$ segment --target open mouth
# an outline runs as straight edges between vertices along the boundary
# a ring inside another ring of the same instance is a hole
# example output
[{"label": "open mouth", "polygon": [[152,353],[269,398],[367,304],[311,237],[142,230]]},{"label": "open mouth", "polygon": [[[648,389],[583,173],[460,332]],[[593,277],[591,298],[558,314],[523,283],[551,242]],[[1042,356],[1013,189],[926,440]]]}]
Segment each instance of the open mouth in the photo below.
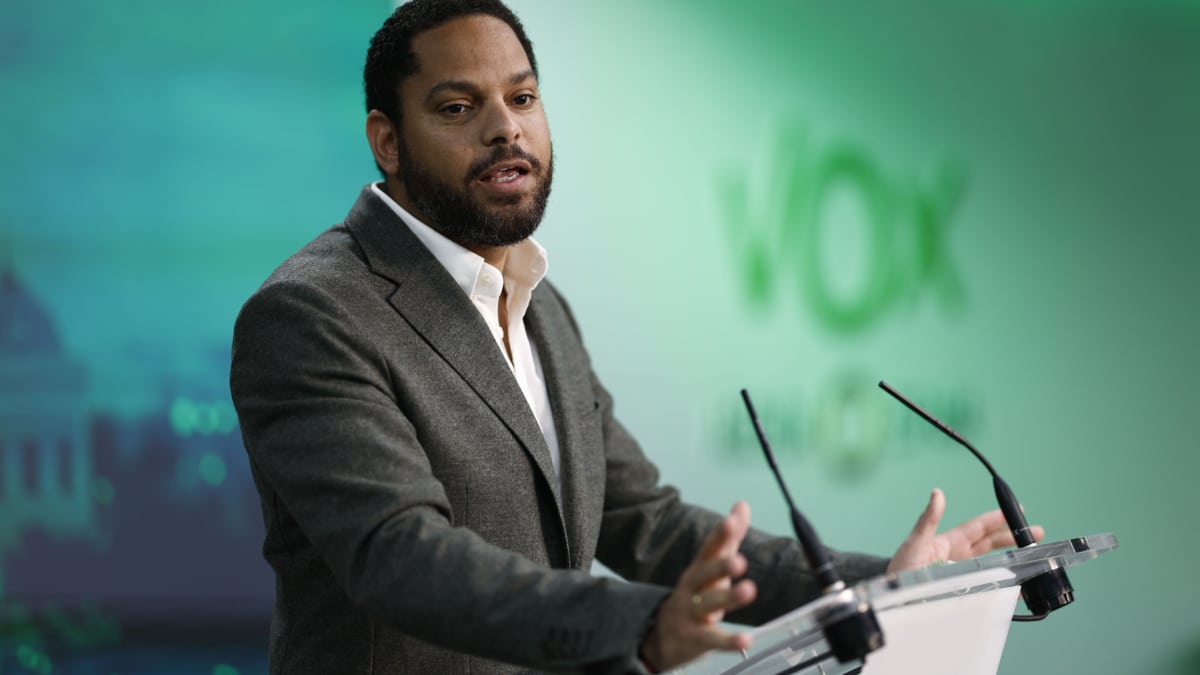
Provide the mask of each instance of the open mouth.
[{"label": "open mouth", "polygon": [[532,169],[528,163],[520,160],[513,160],[500,163],[493,166],[486,170],[479,176],[478,180],[485,183],[500,184],[510,183],[525,175],[529,174]]}]

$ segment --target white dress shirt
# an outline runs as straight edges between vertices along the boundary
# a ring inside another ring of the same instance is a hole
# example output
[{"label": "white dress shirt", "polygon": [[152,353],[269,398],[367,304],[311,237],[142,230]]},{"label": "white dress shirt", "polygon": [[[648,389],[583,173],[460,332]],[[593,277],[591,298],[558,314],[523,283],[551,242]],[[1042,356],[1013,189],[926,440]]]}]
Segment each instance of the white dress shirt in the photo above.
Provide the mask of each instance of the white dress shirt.
[{"label": "white dress shirt", "polygon": [[[445,237],[409,213],[387,195],[377,182],[370,187],[376,195],[393,210],[450,274],[478,310],[491,331],[498,349],[504,357],[541,429],[550,452],[556,479],[561,482],[560,451],[554,421],[543,376],[543,371],[536,348],[529,340],[525,328],[524,319],[533,291],[546,275],[547,259],[545,249],[530,237],[511,247],[503,270],[499,270],[485,261],[482,257]],[[499,302],[502,291],[506,291],[507,327],[502,327],[499,320]],[[506,328],[511,358],[503,343]]]}]

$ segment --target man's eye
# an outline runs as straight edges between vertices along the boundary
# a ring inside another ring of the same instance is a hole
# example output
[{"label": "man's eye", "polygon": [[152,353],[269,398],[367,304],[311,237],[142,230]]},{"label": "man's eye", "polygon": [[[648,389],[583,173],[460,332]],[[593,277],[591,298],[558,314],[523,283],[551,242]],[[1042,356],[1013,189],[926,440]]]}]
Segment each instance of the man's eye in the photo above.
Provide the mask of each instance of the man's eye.
[{"label": "man's eye", "polygon": [[466,105],[457,103],[447,105],[441,108],[440,112],[452,115],[459,115],[465,113],[468,109]]},{"label": "man's eye", "polygon": [[536,97],[531,94],[521,94],[514,98],[514,103],[519,106],[523,106],[532,105]]}]

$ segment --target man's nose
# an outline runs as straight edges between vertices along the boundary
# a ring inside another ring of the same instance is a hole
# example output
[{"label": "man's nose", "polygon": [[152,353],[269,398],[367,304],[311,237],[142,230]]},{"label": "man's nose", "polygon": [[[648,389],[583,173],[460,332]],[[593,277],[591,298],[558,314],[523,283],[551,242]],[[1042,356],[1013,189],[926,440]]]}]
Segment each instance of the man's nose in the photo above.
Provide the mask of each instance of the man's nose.
[{"label": "man's nose", "polygon": [[514,144],[521,135],[521,129],[514,111],[504,104],[489,105],[482,129],[483,136],[482,140],[484,144],[489,146],[499,144]]}]

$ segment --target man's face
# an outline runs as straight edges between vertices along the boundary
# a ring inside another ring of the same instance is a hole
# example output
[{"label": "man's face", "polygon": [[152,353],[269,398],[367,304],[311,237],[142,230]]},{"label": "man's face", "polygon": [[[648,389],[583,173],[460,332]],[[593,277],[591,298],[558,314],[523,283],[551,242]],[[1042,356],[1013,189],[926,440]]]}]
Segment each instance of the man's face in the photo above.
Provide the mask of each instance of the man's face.
[{"label": "man's face", "polygon": [[543,216],[552,181],[552,153],[549,132],[535,77],[520,42],[507,23],[488,15],[458,18],[414,37],[412,46],[419,65],[418,72],[403,81],[400,91],[401,117],[398,142],[399,180],[398,201],[430,226],[463,246],[506,246],[531,236]]}]

